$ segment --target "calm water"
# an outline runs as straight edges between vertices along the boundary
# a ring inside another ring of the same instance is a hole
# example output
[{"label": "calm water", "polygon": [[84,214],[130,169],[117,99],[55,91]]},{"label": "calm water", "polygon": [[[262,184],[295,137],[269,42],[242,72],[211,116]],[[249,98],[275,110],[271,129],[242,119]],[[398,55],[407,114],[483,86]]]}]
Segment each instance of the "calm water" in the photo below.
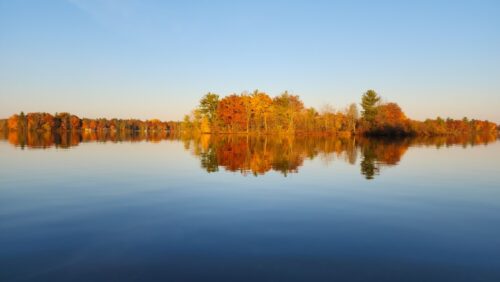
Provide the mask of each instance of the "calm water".
[{"label": "calm water", "polygon": [[63,136],[32,136],[26,139],[11,135],[0,141],[0,281],[9,281],[434,281],[500,281],[500,143],[493,137],[421,139],[391,141],[375,140],[338,140],[322,137],[297,138],[273,137],[218,137],[176,138],[168,136],[82,136],[75,134]]}]

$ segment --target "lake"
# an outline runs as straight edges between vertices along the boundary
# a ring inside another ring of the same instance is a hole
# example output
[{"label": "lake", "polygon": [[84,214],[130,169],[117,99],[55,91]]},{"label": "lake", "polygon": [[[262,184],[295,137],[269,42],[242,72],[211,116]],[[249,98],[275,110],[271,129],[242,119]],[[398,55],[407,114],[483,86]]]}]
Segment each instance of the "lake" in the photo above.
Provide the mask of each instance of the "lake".
[{"label": "lake", "polygon": [[0,141],[0,281],[348,281],[500,281],[500,143],[495,136],[423,138],[389,140],[360,138],[340,139],[324,136],[197,136],[85,134],[69,133],[64,135],[36,134],[32,136],[4,135]]}]

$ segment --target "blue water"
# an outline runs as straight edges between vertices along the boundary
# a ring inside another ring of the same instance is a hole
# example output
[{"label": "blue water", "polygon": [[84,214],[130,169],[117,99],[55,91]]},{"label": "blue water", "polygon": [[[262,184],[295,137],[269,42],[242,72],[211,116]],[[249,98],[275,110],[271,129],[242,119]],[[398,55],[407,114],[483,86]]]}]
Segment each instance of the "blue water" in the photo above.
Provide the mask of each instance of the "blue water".
[{"label": "blue water", "polygon": [[500,281],[500,142],[464,147],[460,145],[445,147],[410,145],[396,163],[385,165],[378,160],[379,170],[373,179],[367,179],[359,170],[363,157],[360,148],[355,149],[357,156],[354,162],[347,162],[342,153],[321,153],[311,157],[304,156],[299,166],[288,174],[272,169],[254,176],[243,169],[228,169],[221,165],[216,172],[209,173],[201,166],[199,153],[184,141],[164,140],[159,142],[83,143],[71,148],[22,149],[0,141],[0,281],[9,281]]}]

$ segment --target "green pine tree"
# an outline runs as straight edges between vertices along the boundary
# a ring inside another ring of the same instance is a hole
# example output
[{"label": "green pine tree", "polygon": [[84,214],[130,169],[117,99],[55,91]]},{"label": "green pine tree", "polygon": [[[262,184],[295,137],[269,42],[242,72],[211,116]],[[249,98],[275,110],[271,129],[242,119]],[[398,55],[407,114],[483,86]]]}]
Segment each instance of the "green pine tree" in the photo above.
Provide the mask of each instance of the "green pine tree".
[{"label": "green pine tree", "polygon": [[362,99],[361,105],[363,109],[362,114],[362,116],[367,122],[372,123],[374,120],[376,116],[377,112],[377,105],[381,98],[378,95],[374,90],[368,90],[363,94]]}]

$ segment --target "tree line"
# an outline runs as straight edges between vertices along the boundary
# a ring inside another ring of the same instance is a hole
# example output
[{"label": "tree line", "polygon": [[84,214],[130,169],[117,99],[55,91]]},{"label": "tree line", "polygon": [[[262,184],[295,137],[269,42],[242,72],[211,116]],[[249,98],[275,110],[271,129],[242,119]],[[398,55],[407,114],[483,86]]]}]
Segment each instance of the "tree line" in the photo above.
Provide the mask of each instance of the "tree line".
[{"label": "tree line", "polygon": [[72,131],[95,132],[124,132],[128,131],[135,132],[166,132],[175,131],[179,124],[178,122],[163,122],[157,119],[148,120],[144,121],[136,119],[110,119],[100,118],[96,119],[82,118],[69,113],[57,113],[54,115],[47,113],[31,113],[25,114],[22,112],[19,114],[15,114],[7,119],[0,120],[0,130],[7,131],[15,131],[19,132],[32,131],[50,132],[57,131]]},{"label": "tree line", "polygon": [[425,135],[429,136],[440,135],[449,135],[496,132],[498,128],[496,124],[492,122],[465,118],[458,120],[449,118],[445,119],[440,118],[418,121],[408,118],[397,103],[389,102],[383,102],[380,96],[373,90],[366,91],[361,98],[361,113],[359,113],[357,105],[354,103],[340,110],[336,110],[328,104],[323,106],[319,111],[312,107],[305,107],[299,96],[285,92],[278,96],[272,97],[261,91],[256,90],[251,93],[234,94],[221,98],[217,94],[209,93],[202,97],[198,106],[190,115],[186,115],[182,123],[182,128],[189,131],[196,131],[204,133],[323,133],[344,136],[359,135],[396,136]]},{"label": "tree line", "polygon": [[306,107],[298,95],[291,94],[286,91],[278,96],[271,97],[263,91],[256,90],[251,93],[232,94],[222,98],[217,94],[209,93],[202,97],[197,107],[180,122],[164,122],[157,119],[143,121],[135,119],[93,119],[83,118],[67,113],[60,113],[53,115],[46,113],[13,114],[9,119],[0,120],[0,131],[100,131],[123,132],[127,131],[142,132],[191,132],[204,134],[209,133],[245,133],[274,134],[278,133],[291,134],[326,134],[344,137],[355,135],[386,136],[404,136],[421,135],[425,136],[494,133],[499,129],[494,122],[464,118],[459,120],[438,118],[419,121],[408,118],[396,102],[383,102],[380,96],[373,90],[366,91],[361,98],[361,112],[359,112],[357,104],[353,103],[342,109],[335,109],[328,104],[317,110],[312,107]]}]

